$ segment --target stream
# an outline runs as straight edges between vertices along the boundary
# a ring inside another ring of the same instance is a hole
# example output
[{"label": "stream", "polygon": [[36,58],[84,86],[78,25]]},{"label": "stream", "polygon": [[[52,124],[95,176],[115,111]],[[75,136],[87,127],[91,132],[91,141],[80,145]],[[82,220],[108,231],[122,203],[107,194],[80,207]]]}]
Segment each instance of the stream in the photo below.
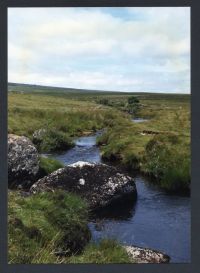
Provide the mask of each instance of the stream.
[{"label": "stream", "polygon": [[[103,238],[111,238],[116,239],[124,245],[133,245],[151,248],[162,251],[171,257],[171,263],[189,263],[190,261],[190,205],[190,197],[172,195],[168,194],[156,186],[149,182],[147,178],[137,174],[129,173],[135,179],[138,195],[137,201],[133,204],[122,206],[122,204],[117,207],[108,209],[99,215],[94,219],[90,221],[89,226],[92,233],[92,241],[98,241]],[[75,140],[75,146],[68,151],[57,154],[48,155],[60,161],[66,165],[79,161],[97,162],[101,162],[100,152],[96,144],[96,137],[102,132],[99,132],[94,135],[81,137]]]}]

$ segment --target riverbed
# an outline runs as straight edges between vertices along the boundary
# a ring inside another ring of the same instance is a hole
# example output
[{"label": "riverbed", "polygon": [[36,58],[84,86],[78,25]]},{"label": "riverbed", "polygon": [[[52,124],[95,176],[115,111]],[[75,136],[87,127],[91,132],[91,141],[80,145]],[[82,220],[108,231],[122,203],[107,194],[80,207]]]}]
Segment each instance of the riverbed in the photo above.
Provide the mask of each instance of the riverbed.
[{"label": "riverbed", "polygon": [[[167,193],[151,183],[147,178],[137,174],[129,173],[129,175],[134,176],[138,194],[137,202],[125,206],[121,205],[117,208],[112,208],[99,215],[89,223],[92,234],[92,240],[97,241],[103,238],[111,238],[116,239],[124,245],[134,245],[151,248],[162,251],[170,256],[172,263],[186,263],[190,262],[190,198],[188,197],[167,194]],[[99,149],[96,145],[96,139],[100,132],[93,135],[81,137],[75,140],[75,146],[68,151],[57,154],[47,155],[57,159],[66,165],[79,161],[97,162],[101,162],[101,158]]]}]

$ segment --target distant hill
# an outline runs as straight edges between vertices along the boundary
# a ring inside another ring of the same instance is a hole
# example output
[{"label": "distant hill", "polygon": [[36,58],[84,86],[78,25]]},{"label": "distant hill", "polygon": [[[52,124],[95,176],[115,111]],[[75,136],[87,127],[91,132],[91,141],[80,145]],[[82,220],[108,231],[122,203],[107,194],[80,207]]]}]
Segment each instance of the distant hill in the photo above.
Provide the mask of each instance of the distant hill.
[{"label": "distant hill", "polygon": [[[12,91],[27,92],[34,92],[32,91],[41,92],[65,92],[69,93],[74,92],[80,93],[81,92],[90,92],[92,93],[96,90],[88,90],[72,88],[55,87],[49,86],[36,85],[28,84],[12,83],[8,83],[8,91]],[[102,92],[104,91],[99,91]]]},{"label": "distant hill", "polygon": [[172,97],[178,99],[176,100],[183,99],[188,99],[190,96],[190,94],[184,94],[162,93],[138,92],[124,92],[114,91],[96,90],[92,90],[73,88],[56,87],[48,86],[36,85],[28,84],[12,83],[8,83],[8,91],[10,92],[31,93],[42,93],[54,95],[63,95],[61,94],[69,95],[73,94],[74,95],[87,95],[85,94],[92,95],[134,95],[142,97],[143,99],[147,98],[156,99],[168,98]]}]

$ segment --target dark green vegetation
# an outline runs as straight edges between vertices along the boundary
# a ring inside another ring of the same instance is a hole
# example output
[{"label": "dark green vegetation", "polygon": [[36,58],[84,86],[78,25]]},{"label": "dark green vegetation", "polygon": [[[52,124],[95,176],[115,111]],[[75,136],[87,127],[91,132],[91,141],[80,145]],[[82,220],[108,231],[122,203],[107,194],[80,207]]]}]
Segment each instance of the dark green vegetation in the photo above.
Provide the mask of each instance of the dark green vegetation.
[{"label": "dark green vegetation", "polygon": [[[156,178],[156,183],[168,190],[177,191],[188,190],[190,182],[190,96],[177,94],[124,93],[81,90],[50,88],[45,87],[17,85],[17,87],[10,86],[9,90],[15,90],[15,92],[9,92],[9,132],[21,135],[25,135],[31,138],[33,133],[39,129],[46,129],[46,134],[43,139],[43,142],[37,145],[39,150],[46,151],[69,148],[72,144],[73,138],[79,136],[90,133],[102,128],[106,128],[106,131],[98,140],[101,150],[102,156],[105,160],[114,160],[130,169],[138,169],[146,174]],[[130,120],[134,116],[149,119],[147,122],[139,123],[135,123]],[[20,90],[25,93],[16,92]]]},{"label": "dark green vegetation", "polygon": [[38,151],[43,152],[49,152],[57,150],[57,151],[62,150],[66,150],[74,146],[72,140],[66,132],[56,130],[55,128],[45,128],[45,133],[42,134],[41,139],[38,139],[37,142],[34,138],[33,141],[33,143],[37,145]]},{"label": "dark green vegetation", "polygon": [[59,161],[55,159],[51,158],[43,157],[41,155],[39,164],[40,170],[40,176],[43,177],[55,171],[60,168],[64,167],[64,165]]},{"label": "dark green vegetation", "polygon": [[[52,193],[44,193],[27,197],[23,197],[17,192],[9,192],[8,223],[9,223],[8,236],[9,259],[9,263],[15,264],[54,263],[83,263],[124,262],[130,262],[129,258],[124,249],[115,242],[111,241],[102,241],[99,245],[93,244],[88,244],[90,237],[90,232],[87,226],[88,212],[86,203],[77,196],[59,191]],[[86,249],[84,248],[87,243]]]},{"label": "dark green vegetation", "polygon": [[132,114],[136,115],[140,108],[140,103],[139,99],[135,96],[132,96],[128,98],[128,104],[127,108],[129,113]]}]

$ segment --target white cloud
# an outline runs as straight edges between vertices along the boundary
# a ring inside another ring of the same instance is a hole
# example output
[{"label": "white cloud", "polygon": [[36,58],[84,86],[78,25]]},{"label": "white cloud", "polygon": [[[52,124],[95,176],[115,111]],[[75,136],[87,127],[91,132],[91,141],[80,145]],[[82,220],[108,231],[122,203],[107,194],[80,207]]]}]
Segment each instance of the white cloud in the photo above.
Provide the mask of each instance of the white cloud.
[{"label": "white cloud", "polygon": [[23,62],[23,60],[28,60],[28,61],[32,59],[34,56],[33,51],[26,47],[21,47],[16,45],[9,42],[8,43],[8,58],[11,60],[15,59],[19,61]]},{"label": "white cloud", "polygon": [[[163,91],[157,79],[158,72],[165,80],[168,76],[168,86],[174,90],[180,89],[175,78],[169,75],[175,74],[180,78],[190,73],[190,26],[189,22],[190,16],[189,8],[121,8],[121,16],[118,8],[118,16],[113,15],[114,8],[104,10],[103,8],[90,8],[86,9],[78,8],[55,8],[19,9],[9,8],[9,56],[9,81],[19,81],[52,85],[59,84],[66,87],[71,85],[81,88],[111,89],[136,91],[143,88],[148,88],[149,78],[152,74],[152,89],[156,91]],[[189,92],[189,80],[181,88],[181,92]],[[58,66],[61,74],[57,76]],[[43,76],[49,74],[49,80]]]}]

